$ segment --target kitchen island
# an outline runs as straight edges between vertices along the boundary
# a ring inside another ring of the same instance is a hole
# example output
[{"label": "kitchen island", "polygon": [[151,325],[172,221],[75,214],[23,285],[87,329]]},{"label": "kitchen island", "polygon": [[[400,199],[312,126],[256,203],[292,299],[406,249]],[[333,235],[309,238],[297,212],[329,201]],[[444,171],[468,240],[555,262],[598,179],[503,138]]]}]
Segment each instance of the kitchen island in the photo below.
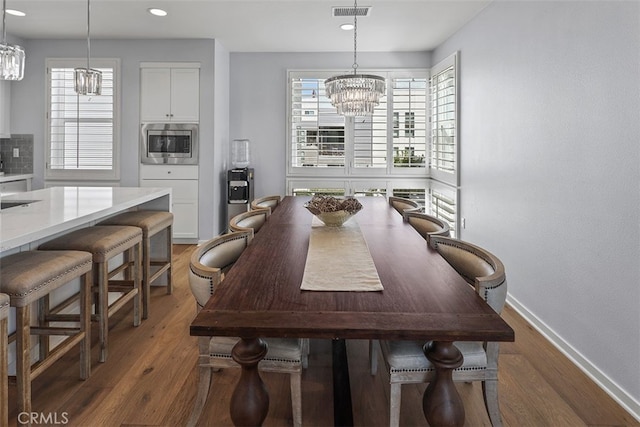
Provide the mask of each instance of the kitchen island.
[{"label": "kitchen island", "polygon": [[4,206],[11,206],[0,210],[0,255],[34,249],[41,243],[69,231],[93,225],[111,216],[134,208],[169,211],[171,204],[171,190],[166,188],[112,187],[54,187],[45,189],[19,193],[4,197],[0,200]]}]

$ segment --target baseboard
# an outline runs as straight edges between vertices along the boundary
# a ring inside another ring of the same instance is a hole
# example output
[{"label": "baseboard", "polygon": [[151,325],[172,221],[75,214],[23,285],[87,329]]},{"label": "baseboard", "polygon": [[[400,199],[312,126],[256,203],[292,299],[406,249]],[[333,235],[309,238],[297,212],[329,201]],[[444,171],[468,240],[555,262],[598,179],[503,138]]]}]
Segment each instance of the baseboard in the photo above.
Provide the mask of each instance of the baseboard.
[{"label": "baseboard", "polygon": [[524,305],[510,295],[507,295],[507,304],[511,307],[540,333],[602,389],[637,420],[640,421],[640,402],[635,399],[602,372],[578,351],[560,337],[547,325],[541,320],[530,312]]}]

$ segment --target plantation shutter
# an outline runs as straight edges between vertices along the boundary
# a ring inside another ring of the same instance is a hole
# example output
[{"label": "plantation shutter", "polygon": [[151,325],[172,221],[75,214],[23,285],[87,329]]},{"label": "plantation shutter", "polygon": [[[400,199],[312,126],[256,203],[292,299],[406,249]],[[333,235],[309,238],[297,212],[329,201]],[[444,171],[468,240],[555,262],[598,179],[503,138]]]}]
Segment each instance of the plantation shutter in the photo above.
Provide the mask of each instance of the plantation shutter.
[{"label": "plantation shutter", "polygon": [[456,55],[453,55],[434,68],[431,79],[431,135],[430,162],[431,174],[434,178],[452,185],[458,185],[457,146],[458,130],[457,115],[457,98]]},{"label": "plantation shutter", "polygon": [[358,116],[353,118],[354,122],[354,166],[357,168],[387,168],[387,96],[383,96],[371,116]]},{"label": "plantation shutter", "polygon": [[393,151],[394,167],[408,168],[426,168],[427,136],[428,127],[427,116],[428,79],[424,78],[391,78],[393,105]]},{"label": "plantation shutter", "polygon": [[291,167],[318,168],[345,168],[345,120],[344,116],[339,115],[326,96],[323,78],[292,77],[290,82],[291,86],[290,94],[291,98],[290,120],[291,162]]},{"label": "plantation shutter", "polygon": [[451,237],[456,237],[457,225],[457,204],[456,202],[455,191],[451,190],[447,191],[443,189],[432,188],[429,189],[429,203],[428,210],[429,214],[448,223],[450,229]]},{"label": "plantation shutter", "polygon": [[49,119],[50,127],[50,153],[49,168],[53,170],[112,170],[114,165],[114,129],[114,83],[114,68],[99,68],[103,76],[103,83],[102,94],[98,96],[77,95],[74,90],[74,68],[52,67],[50,71],[50,79],[51,91]]},{"label": "plantation shutter", "polygon": [[74,67],[86,66],[86,60],[48,60],[49,93],[48,118],[48,143],[46,179],[78,179],[87,180],[118,179],[117,156],[118,151],[117,112],[116,73],[120,67],[117,59],[111,60],[94,60],[91,65],[102,72],[102,95],[77,95],[74,89]]}]

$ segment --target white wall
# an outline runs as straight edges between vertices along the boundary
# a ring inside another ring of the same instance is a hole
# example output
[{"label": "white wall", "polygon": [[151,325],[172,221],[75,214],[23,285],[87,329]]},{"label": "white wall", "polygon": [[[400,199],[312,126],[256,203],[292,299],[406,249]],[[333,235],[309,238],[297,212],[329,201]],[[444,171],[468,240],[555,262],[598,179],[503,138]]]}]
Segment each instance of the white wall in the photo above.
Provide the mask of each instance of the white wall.
[{"label": "white wall", "polygon": [[[139,100],[140,62],[200,62],[200,138],[201,142],[200,155],[204,161],[200,167],[200,212],[199,219],[200,239],[211,238],[217,228],[218,212],[211,212],[215,197],[220,197],[212,189],[213,178],[214,140],[219,134],[214,135],[214,40],[91,40],[92,57],[121,58],[121,131],[120,186],[137,186],[139,165]],[[44,179],[46,120],[46,86],[45,58],[86,58],[86,40],[29,40],[23,43],[26,53],[25,78],[12,86],[12,133],[34,133],[34,188],[42,188]]]},{"label": "white wall", "polygon": [[204,186],[214,194],[211,205],[204,208],[205,215],[213,216],[213,230],[215,235],[225,232],[227,228],[226,207],[226,171],[228,167],[229,126],[230,84],[230,54],[226,48],[217,41],[215,42],[214,105],[214,150],[213,167],[211,171],[211,176],[207,176],[208,185]]},{"label": "white wall", "polygon": [[434,52],[434,63],[459,49],[461,68],[461,216],[467,219],[461,237],[490,249],[505,262],[509,283],[510,302],[527,316],[640,419],[640,106],[640,2],[494,2]]},{"label": "white wall", "polygon": [[[288,69],[319,69],[341,70],[348,72],[353,62],[353,53],[231,53],[231,68],[230,139],[251,139],[251,165],[255,170],[255,196],[260,197],[266,195],[285,194],[286,149],[286,104],[287,83],[286,74]],[[372,68],[428,68],[431,64],[429,52],[411,52],[409,53],[358,53],[358,62],[361,69]]]}]

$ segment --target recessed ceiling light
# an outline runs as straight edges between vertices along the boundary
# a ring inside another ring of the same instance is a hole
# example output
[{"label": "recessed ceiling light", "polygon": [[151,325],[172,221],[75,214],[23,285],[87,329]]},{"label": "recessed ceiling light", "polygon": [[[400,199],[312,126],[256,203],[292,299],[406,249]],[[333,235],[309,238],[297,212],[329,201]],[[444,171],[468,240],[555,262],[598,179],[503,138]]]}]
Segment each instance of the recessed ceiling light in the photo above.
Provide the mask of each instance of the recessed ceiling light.
[{"label": "recessed ceiling light", "polygon": [[167,14],[168,13],[164,10],[156,8],[151,8],[147,11],[153,15],[158,16],[166,16]]},{"label": "recessed ceiling light", "polygon": [[343,23],[345,24],[341,24],[340,27],[342,30],[346,30],[346,31],[355,29],[354,28],[354,24],[352,23]]},{"label": "recessed ceiling light", "polygon": [[22,17],[26,16],[26,13],[22,12],[22,11],[10,9],[6,9],[5,13],[12,15]]}]

